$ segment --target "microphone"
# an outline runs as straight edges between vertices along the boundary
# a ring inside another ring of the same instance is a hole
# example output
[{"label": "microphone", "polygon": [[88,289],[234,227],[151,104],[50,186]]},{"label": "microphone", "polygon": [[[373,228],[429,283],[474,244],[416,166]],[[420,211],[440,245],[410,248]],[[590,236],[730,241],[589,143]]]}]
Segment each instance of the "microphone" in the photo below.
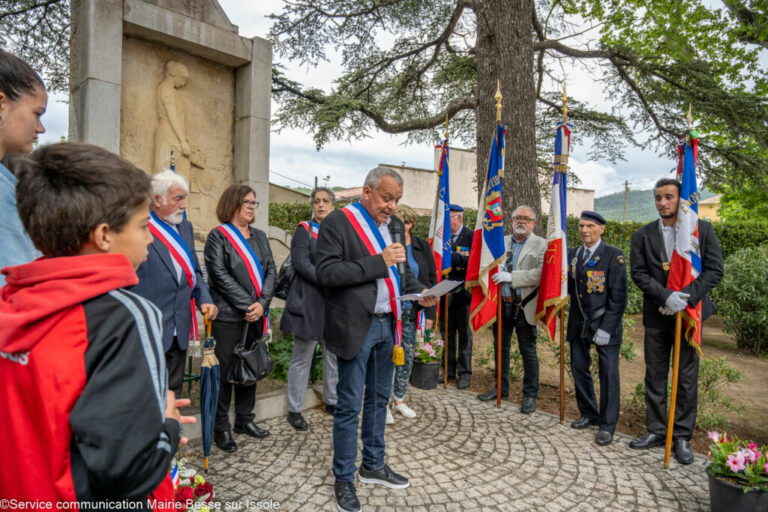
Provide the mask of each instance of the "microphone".
[{"label": "microphone", "polygon": [[[404,225],[399,222],[391,222],[390,231],[394,243],[399,243],[405,247],[405,240]],[[395,265],[400,276],[401,286],[401,294],[405,294],[405,262],[400,262]]]}]

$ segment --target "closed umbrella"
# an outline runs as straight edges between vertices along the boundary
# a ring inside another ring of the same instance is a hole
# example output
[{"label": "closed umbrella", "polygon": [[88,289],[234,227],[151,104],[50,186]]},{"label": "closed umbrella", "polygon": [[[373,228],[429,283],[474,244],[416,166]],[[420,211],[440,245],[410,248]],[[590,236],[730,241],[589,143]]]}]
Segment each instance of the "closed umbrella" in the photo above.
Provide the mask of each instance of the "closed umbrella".
[{"label": "closed umbrella", "polygon": [[205,318],[206,338],[203,344],[203,358],[201,367],[200,386],[200,405],[203,448],[205,458],[204,467],[206,473],[208,471],[209,457],[212,441],[220,384],[220,367],[214,351],[216,343],[215,339],[211,336],[211,322],[206,313]]}]

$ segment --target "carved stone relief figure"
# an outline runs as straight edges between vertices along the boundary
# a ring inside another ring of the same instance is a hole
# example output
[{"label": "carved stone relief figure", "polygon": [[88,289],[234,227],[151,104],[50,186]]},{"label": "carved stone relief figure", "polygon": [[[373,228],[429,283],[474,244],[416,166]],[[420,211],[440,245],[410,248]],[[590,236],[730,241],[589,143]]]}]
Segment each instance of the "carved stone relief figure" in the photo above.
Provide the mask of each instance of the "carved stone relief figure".
[{"label": "carved stone relief figure", "polygon": [[192,221],[206,223],[201,216],[215,206],[218,195],[218,188],[215,173],[207,170],[205,157],[188,138],[186,106],[177,89],[184,87],[189,79],[189,71],[183,64],[173,61],[168,61],[165,66],[164,76],[157,88],[156,103],[159,123],[155,134],[154,173],[171,167],[170,156],[174,151],[175,171],[187,179],[190,185],[189,213]]}]

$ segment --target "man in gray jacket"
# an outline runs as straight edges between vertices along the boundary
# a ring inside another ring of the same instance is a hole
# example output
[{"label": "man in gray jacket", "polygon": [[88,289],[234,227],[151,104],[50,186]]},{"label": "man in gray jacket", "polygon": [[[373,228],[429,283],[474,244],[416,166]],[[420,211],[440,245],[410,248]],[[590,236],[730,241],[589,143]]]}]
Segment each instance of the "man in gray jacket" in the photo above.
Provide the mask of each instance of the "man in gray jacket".
[{"label": "man in gray jacket", "polygon": [[[535,411],[539,385],[538,374],[538,359],[536,349],[536,336],[535,311],[537,294],[544,256],[547,246],[546,240],[534,234],[533,230],[536,224],[536,216],[532,208],[520,205],[512,214],[513,235],[504,237],[507,253],[504,269],[493,276],[494,283],[501,284],[502,300],[502,345],[501,349],[502,371],[501,396],[506,399],[509,395],[510,349],[512,333],[516,331],[519,351],[522,356],[524,369],[522,413],[529,414]],[[478,395],[478,400],[487,401],[497,400],[497,388]],[[494,322],[493,331],[495,352],[498,346],[497,333],[497,324]],[[496,353],[493,361],[499,360]]]}]

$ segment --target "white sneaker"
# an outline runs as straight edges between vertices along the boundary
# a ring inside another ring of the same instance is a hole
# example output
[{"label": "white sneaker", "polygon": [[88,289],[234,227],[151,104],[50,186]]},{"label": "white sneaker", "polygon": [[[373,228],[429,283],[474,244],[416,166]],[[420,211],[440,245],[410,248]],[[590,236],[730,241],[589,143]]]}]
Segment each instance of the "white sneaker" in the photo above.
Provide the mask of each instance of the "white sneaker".
[{"label": "white sneaker", "polygon": [[393,416],[389,407],[387,407],[386,410],[386,418],[385,423],[389,425],[390,424],[394,424],[395,420]]},{"label": "white sneaker", "polygon": [[401,414],[407,418],[416,418],[416,413],[404,402],[400,404],[394,404],[393,409]]}]

